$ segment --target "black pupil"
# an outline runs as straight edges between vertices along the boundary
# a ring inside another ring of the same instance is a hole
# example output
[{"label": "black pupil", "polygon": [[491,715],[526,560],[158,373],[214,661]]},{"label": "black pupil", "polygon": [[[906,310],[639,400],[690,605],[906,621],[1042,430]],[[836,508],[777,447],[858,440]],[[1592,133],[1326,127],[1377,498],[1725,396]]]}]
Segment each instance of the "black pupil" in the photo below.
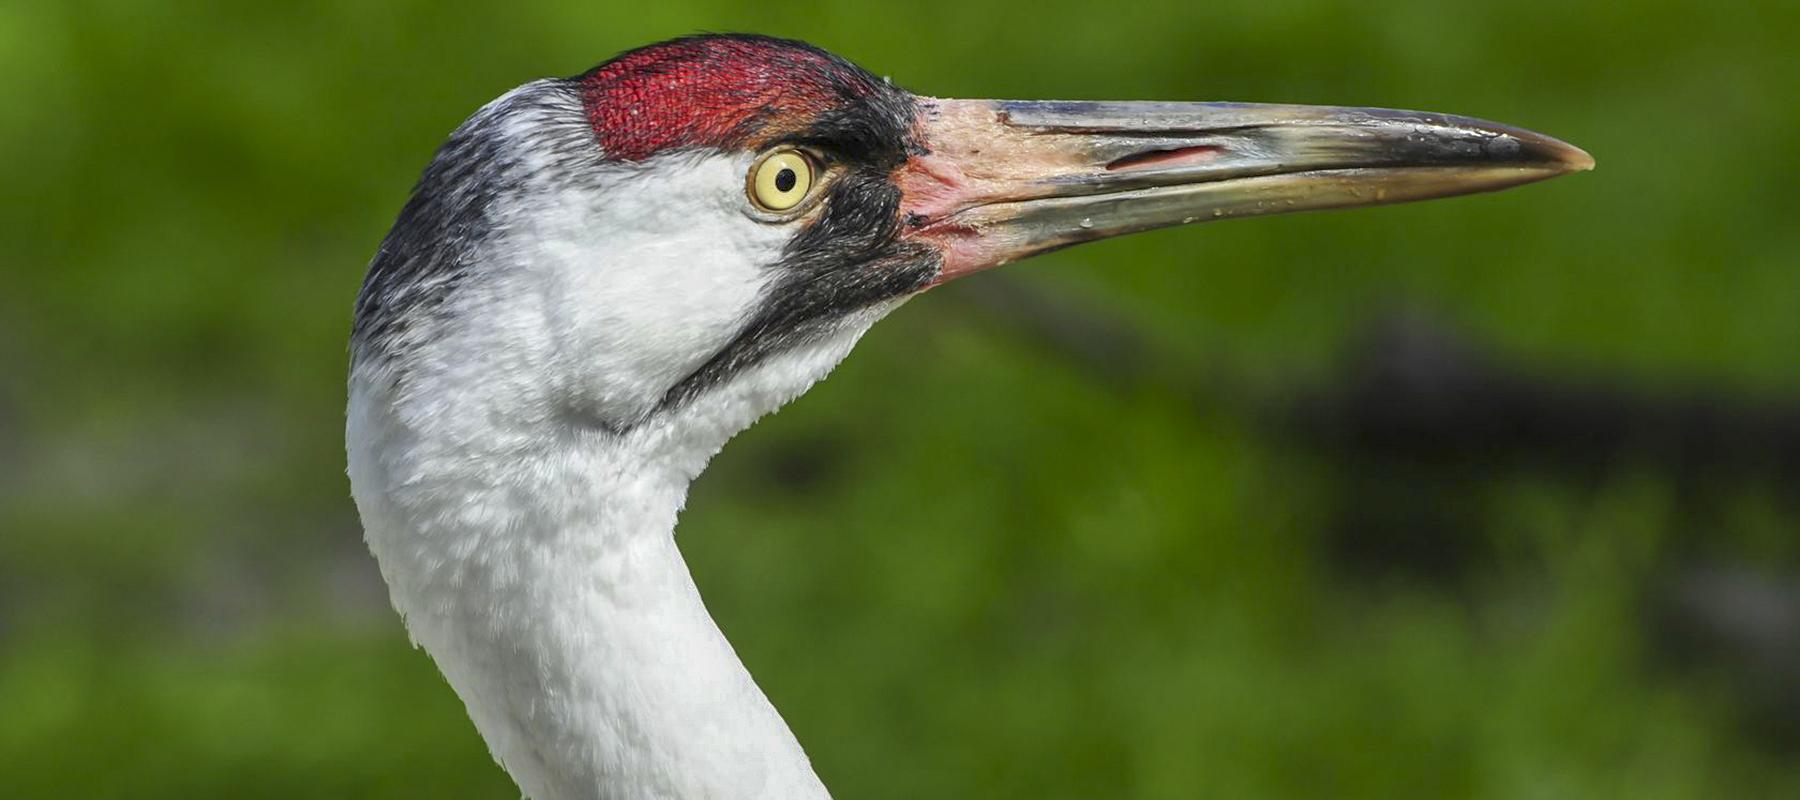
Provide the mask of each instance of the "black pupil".
[{"label": "black pupil", "polygon": [[793,169],[789,168],[782,168],[775,177],[774,182],[775,187],[781,192],[785,193],[791,191],[795,186],[797,182],[797,176]]}]

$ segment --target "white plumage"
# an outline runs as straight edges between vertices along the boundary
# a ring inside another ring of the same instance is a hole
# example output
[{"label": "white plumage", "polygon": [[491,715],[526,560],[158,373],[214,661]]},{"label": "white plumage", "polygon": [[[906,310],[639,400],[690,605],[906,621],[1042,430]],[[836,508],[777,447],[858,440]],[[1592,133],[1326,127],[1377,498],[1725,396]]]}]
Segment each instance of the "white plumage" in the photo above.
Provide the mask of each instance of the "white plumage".
[{"label": "white plumage", "polygon": [[532,798],[826,798],[800,747],[709,617],[674,542],[674,526],[691,481],[730,437],[822,379],[894,302],[845,318],[837,334],[776,356],[677,411],[618,435],[567,419],[584,408],[605,419],[644,417],[669,387],[726,344],[758,297],[787,233],[741,214],[746,156],[683,154],[614,170],[602,191],[527,184],[499,222],[504,233],[479,252],[485,280],[459,289],[446,316],[458,322],[421,338],[403,390],[394,390],[388,364],[364,362],[351,376],[347,439],[351,482],[368,540],[411,634],[436,660],[500,761]]}]

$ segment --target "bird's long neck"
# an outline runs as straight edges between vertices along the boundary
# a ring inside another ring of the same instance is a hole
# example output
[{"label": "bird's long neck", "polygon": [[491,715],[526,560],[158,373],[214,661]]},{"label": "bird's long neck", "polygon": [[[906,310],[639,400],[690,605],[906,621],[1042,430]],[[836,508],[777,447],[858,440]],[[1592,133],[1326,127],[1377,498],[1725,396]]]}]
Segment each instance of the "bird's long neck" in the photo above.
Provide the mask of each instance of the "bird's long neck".
[{"label": "bird's long neck", "polygon": [[821,798],[828,796],[789,729],[753,681],[705,609],[672,535],[691,478],[723,438],[695,453],[595,430],[519,438],[485,436],[481,448],[449,432],[422,436],[386,398],[353,384],[351,476],[371,546],[416,642],[428,650],[462,699],[496,757],[534,800],[597,798]]}]

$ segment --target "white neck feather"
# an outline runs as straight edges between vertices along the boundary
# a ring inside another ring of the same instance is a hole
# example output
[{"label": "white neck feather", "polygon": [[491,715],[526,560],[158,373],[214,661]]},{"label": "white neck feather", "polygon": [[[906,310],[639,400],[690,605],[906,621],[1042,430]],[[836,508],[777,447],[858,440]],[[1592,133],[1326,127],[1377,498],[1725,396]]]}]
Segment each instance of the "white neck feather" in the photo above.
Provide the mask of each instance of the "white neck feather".
[{"label": "white neck feather", "polygon": [[[497,758],[530,797],[540,800],[719,798],[803,800],[828,796],[795,739],[710,618],[674,542],[674,526],[690,483],[731,436],[812,386],[845,356],[864,331],[901,301],[865,308],[668,408],[669,390],[733,342],[769,291],[792,229],[759,221],[742,210],[750,154],[677,152],[637,165],[594,164],[592,136],[579,100],[552,81],[527,85],[479,111],[451,141],[486,143],[467,154],[452,146],[441,159],[474,159],[433,179],[441,214],[482,217],[486,236],[467,242],[450,222],[405,234],[439,236],[433,263],[378,259],[384,275],[359,313],[400,314],[356,345],[347,429],[349,475],[368,541],[414,640],[434,657]],[[433,297],[442,305],[405,305],[410,297]],[[485,175],[481,187],[456,181]]]},{"label": "white neck feather", "polygon": [[823,798],[828,796],[791,732],[752,680],[707,612],[673,540],[674,525],[690,482],[728,438],[821,379],[891,304],[848,319],[837,334],[770,359],[684,405],[618,434],[557,413],[500,418],[479,402],[457,402],[472,388],[429,384],[431,377],[410,373],[405,391],[379,363],[359,364],[352,374],[348,434],[351,482],[369,542],[414,640],[434,657],[499,761],[535,800],[614,798]]}]

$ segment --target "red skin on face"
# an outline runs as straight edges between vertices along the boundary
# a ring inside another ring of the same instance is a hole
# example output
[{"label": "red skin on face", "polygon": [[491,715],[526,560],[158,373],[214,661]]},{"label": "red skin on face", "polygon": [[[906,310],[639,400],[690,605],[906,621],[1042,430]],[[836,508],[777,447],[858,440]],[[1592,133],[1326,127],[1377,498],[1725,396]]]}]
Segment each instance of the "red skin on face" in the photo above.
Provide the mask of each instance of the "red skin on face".
[{"label": "red skin on face", "polygon": [[677,40],[627,53],[580,78],[589,120],[608,158],[639,162],[665,150],[686,147],[749,149],[754,143],[805,129],[818,113],[875,90],[867,76],[820,50],[776,40],[706,37]]}]

